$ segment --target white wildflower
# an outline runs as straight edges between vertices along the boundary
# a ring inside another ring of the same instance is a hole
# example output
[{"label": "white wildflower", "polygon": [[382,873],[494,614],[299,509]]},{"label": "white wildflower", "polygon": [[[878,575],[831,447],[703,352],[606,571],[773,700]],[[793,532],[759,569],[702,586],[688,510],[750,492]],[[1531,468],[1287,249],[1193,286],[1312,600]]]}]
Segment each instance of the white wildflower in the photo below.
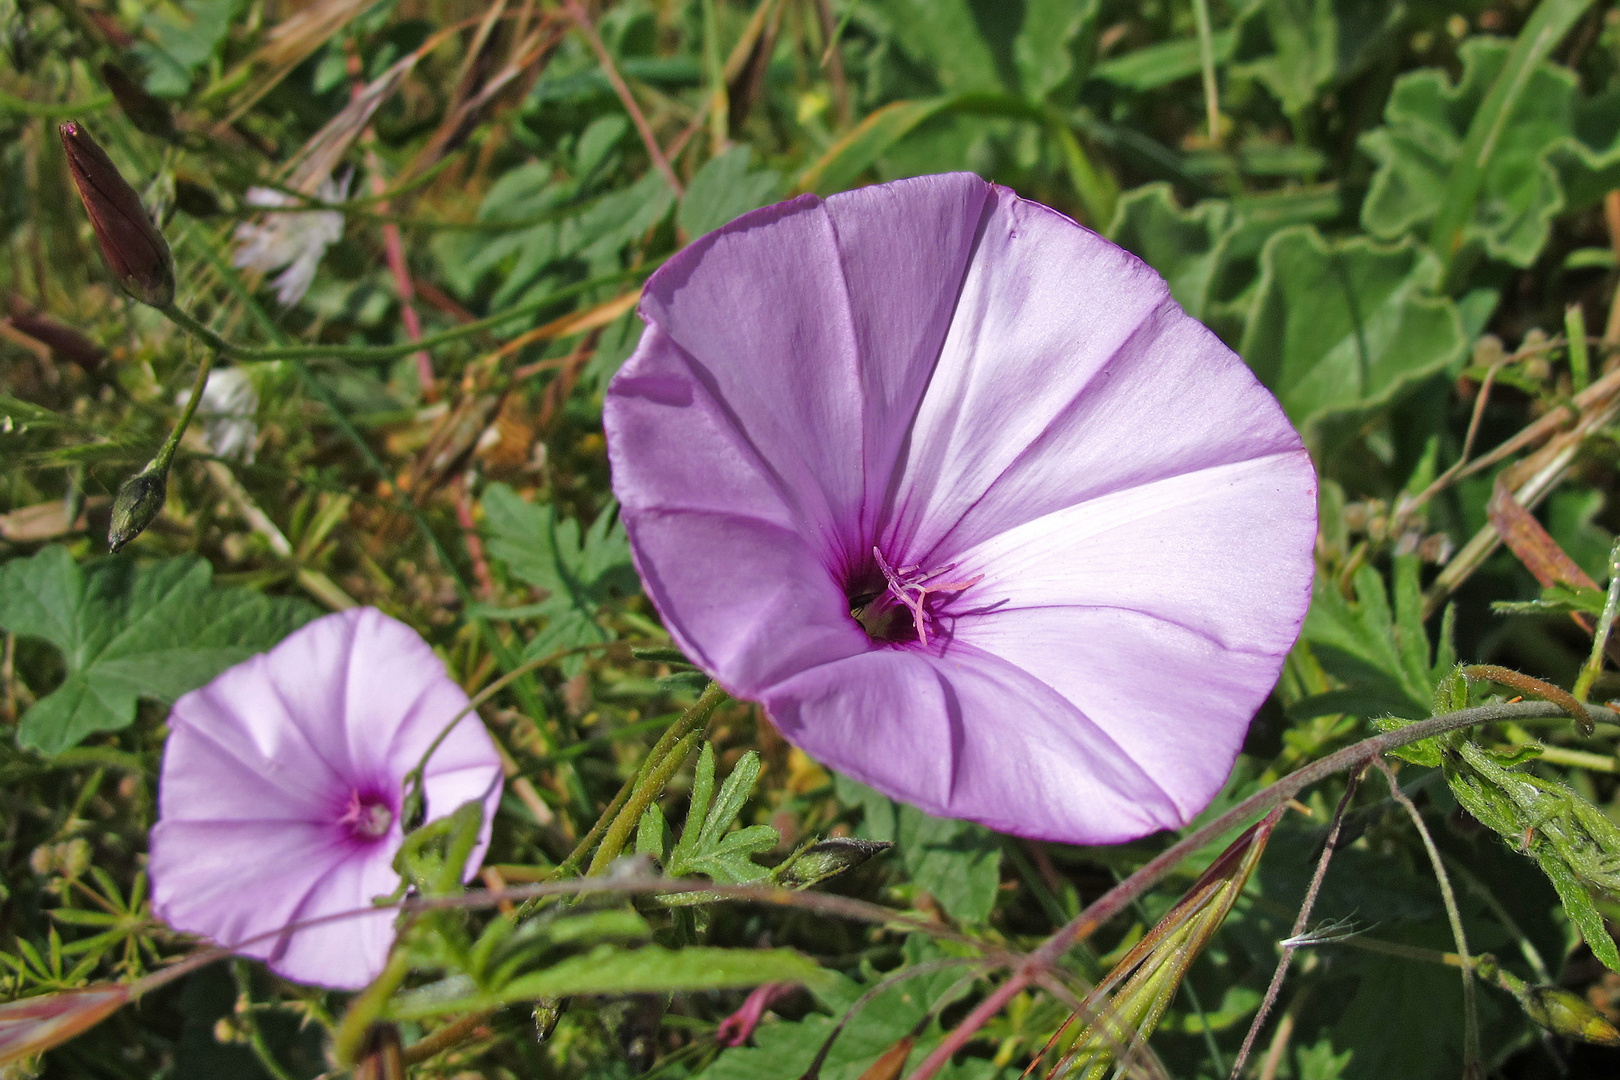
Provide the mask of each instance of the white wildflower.
[{"label": "white wildflower", "polygon": [[[258,393],[248,369],[241,367],[230,367],[210,371],[195,417],[202,425],[201,438],[209,452],[220,458],[234,459],[251,464],[255,458],[258,430],[255,417],[259,402]],[[177,403],[183,406],[190,393],[186,390],[178,396]]]},{"label": "white wildflower", "polygon": [[[239,245],[233,260],[237,267],[269,271],[287,267],[274,281],[278,299],[286,308],[295,305],[309,288],[318,265],[327,248],[341,238],[344,225],[343,214],[332,210],[299,211],[264,214],[261,222],[244,222],[238,225],[235,234]],[[282,207],[296,204],[295,197],[273,189],[254,187],[246,193],[246,203],[264,207]],[[347,196],[348,182],[327,177],[316,190],[316,199],[330,203],[342,202]]]}]

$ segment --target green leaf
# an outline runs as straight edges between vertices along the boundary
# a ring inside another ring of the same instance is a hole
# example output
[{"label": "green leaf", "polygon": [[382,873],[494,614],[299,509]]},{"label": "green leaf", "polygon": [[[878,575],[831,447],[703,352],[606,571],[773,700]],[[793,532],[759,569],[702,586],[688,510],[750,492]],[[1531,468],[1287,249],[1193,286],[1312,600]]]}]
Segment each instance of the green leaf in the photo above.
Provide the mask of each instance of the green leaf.
[{"label": "green leaf", "polygon": [[1457,800],[1472,816],[1534,859],[1548,877],[1594,954],[1612,970],[1620,971],[1620,955],[1593,898],[1593,892],[1611,899],[1620,896],[1620,828],[1569,787],[1501,763],[1494,755],[1458,736],[1451,744],[1444,763],[1446,779]]},{"label": "green leaf", "polygon": [[[505,563],[513,575],[547,593],[539,603],[524,610],[547,618],[547,624],[526,647],[526,659],[613,640],[612,632],[597,620],[605,604],[617,598],[634,594],[637,585],[629,554],[628,540],[611,507],[603,510],[582,538],[577,520],[557,519],[553,505],[534,505],[518,497],[507,485],[491,484],[484,493],[485,532],[491,554]],[[584,660],[577,656],[563,660],[564,673],[571,675],[578,671]]]},{"label": "green leaf", "polygon": [[[1132,91],[1152,90],[1200,73],[1201,65],[1198,41],[1194,38],[1183,38],[1144,46],[1096,65],[1092,72],[1092,77]],[[1229,29],[1215,32],[1212,36],[1214,58],[1218,65],[1230,59],[1237,40],[1236,31]]]},{"label": "green leaf", "polygon": [[1432,294],[1440,279],[1440,266],[1432,256],[1410,244],[1385,248],[1361,238],[1328,242],[1312,227],[1294,227],[1277,232],[1262,250],[1256,302],[1239,350],[1261,380],[1276,393],[1290,419],[1312,439],[1316,422],[1335,414],[1364,411],[1389,402],[1404,388],[1443,369],[1463,356],[1467,343],[1455,305]]},{"label": "green leaf", "polygon": [[[1527,131],[1539,126],[1535,121],[1546,116],[1549,103],[1538,100],[1541,94],[1553,90],[1539,74],[1546,70],[1541,63],[1588,8],[1593,0],[1541,0],[1522,29],[1495,80],[1469,124],[1466,137],[1449,174],[1441,207],[1431,232],[1430,244],[1448,262],[1467,240],[1467,224],[1476,217],[1476,205],[1483,201],[1492,217],[1498,212],[1490,205],[1497,196],[1489,177],[1501,175],[1504,162],[1514,159],[1513,146],[1536,138]],[[1529,209],[1516,203],[1506,208],[1510,220]],[[1512,192],[1522,192],[1522,185],[1502,184]]]},{"label": "green leaf", "polygon": [[900,805],[896,842],[904,866],[913,882],[933,896],[951,917],[966,923],[983,923],[993,909],[1000,882],[1001,848],[990,831],[972,823],[932,817],[911,806]]},{"label": "green leaf", "polygon": [[1472,38],[1462,45],[1463,72],[1454,86],[1440,69],[1423,68],[1398,78],[1386,107],[1384,126],[1362,136],[1360,147],[1379,164],[1362,208],[1362,226],[1375,236],[1392,240],[1431,226],[1436,252],[1448,259],[1464,243],[1479,242],[1490,256],[1517,266],[1529,266],[1546,242],[1550,222],[1566,205],[1558,174],[1547,158],[1553,146],[1571,137],[1576,80],[1569,71],[1542,62],[1516,72],[1523,89],[1497,118],[1508,120],[1492,137],[1489,156],[1471,163],[1464,157],[1498,88],[1502,87],[1513,46],[1494,38]]},{"label": "green leaf", "polygon": [[273,645],[317,613],[310,604],[294,598],[270,598],[248,590],[213,588],[209,563],[187,556],[140,567],[128,558],[109,558],[81,568],[61,546],[50,546],[28,559],[17,559],[0,566],[0,629],[50,642],[62,653],[66,674],[61,686],[34,704],[22,718],[17,735],[19,744],[49,754],[60,753],[96,731],[121,729],[133,721],[138,698],[169,702],[209,681],[226,668]]},{"label": "green leaf", "polygon": [[1057,95],[1065,102],[1072,94],[1059,93],[1069,86],[1078,89],[1080,68],[1089,61],[1092,48],[1091,37],[1096,25],[1101,0],[1024,0],[1022,22],[1012,44],[1014,65],[1023,95],[1030,101],[1044,101]]},{"label": "green leaf", "polygon": [[[653,945],[628,950],[604,943],[580,955],[570,956],[540,970],[518,975],[491,993],[401,995],[387,1011],[391,1019],[410,1020],[489,1008],[516,1002],[581,994],[621,994],[711,990],[747,987],[769,982],[781,982],[817,985],[827,982],[827,974],[811,959],[790,949],[739,949],[696,947],[675,950]],[[472,992],[470,980],[462,984]]]},{"label": "green leaf", "polygon": [[1423,620],[1416,556],[1397,556],[1394,611],[1378,571],[1365,565],[1354,574],[1355,601],[1345,598],[1334,583],[1318,578],[1301,635],[1324,669],[1348,688],[1296,703],[1288,711],[1297,718],[1345,712],[1368,717],[1389,713],[1408,718],[1428,717],[1436,686],[1449,674],[1454,663],[1448,618],[1433,660]]},{"label": "green leaf", "polygon": [[1404,19],[1405,5],[1384,0],[1263,0],[1241,23],[1232,65],[1234,75],[1255,78],[1276,96],[1286,114],[1298,116],[1325,90],[1342,84],[1368,67]]},{"label": "green leaf", "polygon": [[751,856],[772,850],[780,839],[775,829],[767,825],[756,825],[730,832],[755,787],[762,767],[756,751],[745,752],[710,805],[715,773],[715,761],[712,746],[706,742],[700,752],[686,823],[665,867],[670,876],[679,877],[698,873],[724,884],[742,884],[766,877],[768,870],[752,861]]},{"label": "green leaf", "polygon": [[771,202],[777,195],[782,185],[781,174],[768,170],[750,173],[749,168],[752,151],[748,146],[737,146],[708,162],[694,175],[681,200],[676,217],[677,225],[692,239],[718,228],[742,214]]},{"label": "green leaf", "polygon": [[1107,232],[1110,238],[1143,259],[1166,279],[1174,299],[1194,318],[1203,319],[1210,302],[1213,282],[1221,266],[1236,220],[1231,204],[1223,200],[1206,200],[1184,211],[1176,203],[1171,184],[1160,182],[1137,188],[1123,196]]}]

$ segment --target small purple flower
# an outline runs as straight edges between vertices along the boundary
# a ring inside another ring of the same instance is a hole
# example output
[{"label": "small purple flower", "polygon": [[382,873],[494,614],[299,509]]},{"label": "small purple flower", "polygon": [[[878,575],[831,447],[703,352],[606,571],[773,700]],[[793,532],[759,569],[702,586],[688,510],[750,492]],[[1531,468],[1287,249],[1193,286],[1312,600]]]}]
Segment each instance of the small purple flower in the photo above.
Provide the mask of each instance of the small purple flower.
[{"label": "small purple flower", "polygon": [[[401,880],[390,864],[403,839],[399,818],[403,781],[441,731],[468,705],[468,698],[416,631],[374,609],[360,607],[319,619],[175,702],[160,780],[159,822],[152,832],[150,865],[155,913],[177,930],[204,935],[230,947],[299,921],[366,907],[374,897],[393,893]],[[239,952],[266,960],[271,968],[288,979],[338,988],[363,987],[383,969],[393,937],[393,911],[381,910],[241,945]],[[428,760],[423,783],[427,820],[443,817],[468,800],[485,799],[484,832],[468,866],[471,873],[481,860],[500,793],[501,761],[475,714],[467,713]]]},{"label": "small purple flower", "polygon": [[1309,603],[1316,487],[1309,457],[1275,401],[1234,354],[1175,304],[1161,278],[1138,259],[1052,210],[964,173],[911,179],[819,199],[809,195],[749,214],[692,244],[648,280],[640,310],[649,327],[609,390],[604,416],[615,485],[641,577],[677,643],[731,693],[761,702],[785,736],[824,763],[933,814],[972,819],[1020,835],[1083,843],[1115,842],[1186,823],[1224,783],[1253,713],[1271,689]]}]

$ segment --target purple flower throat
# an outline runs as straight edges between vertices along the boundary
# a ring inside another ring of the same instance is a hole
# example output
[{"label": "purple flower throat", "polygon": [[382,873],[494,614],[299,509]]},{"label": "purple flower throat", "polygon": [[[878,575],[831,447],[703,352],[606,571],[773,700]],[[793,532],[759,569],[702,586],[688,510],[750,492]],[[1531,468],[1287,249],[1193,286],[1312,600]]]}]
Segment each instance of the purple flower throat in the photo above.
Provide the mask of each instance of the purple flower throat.
[{"label": "purple flower throat", "polygon": [[846,588],[852,615],[872,640],[887,643],[915,642],[927,646],[930,632],[940,634],[938,614],[930,608],[933,598],[962,592],[983,579],[983,574],[959,581],[939,580],[955,568],[955,563],[925,570],[919,565],[895,567],[885,557],[879,547],[872,548],[875,566],[856,576]]},{"label": "purple flower throat", "polygon": [[375,842],[387,836],[391,830],[396,814],[391,802],[382,794],[372,791],[362,791],[357,788],[351,790],[347,807],[337,823],[345,829],[352,840],[363,843]]}]

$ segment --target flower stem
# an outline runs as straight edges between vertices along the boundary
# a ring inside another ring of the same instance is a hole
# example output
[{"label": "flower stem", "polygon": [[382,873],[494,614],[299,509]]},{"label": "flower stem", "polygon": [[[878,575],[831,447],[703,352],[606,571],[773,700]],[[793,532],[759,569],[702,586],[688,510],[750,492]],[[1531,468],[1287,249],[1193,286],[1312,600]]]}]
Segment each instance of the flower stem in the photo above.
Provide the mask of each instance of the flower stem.
[{"label": "flower stem", "polygon": [[1577,677],[1572,690],[1573,695],[1578,701],[1585,702],[1594,681],[1601,672],[1606,647],[1620,604],[1620,539],[1611,550],[1609,565],[1610,575],[1605,602],[1600,619],[1594,630],[1594,640],[1591,654]]},{"label": "flower stem", "polygon": [[347,345],[330,345],[251,347],[228,341],[173,303],[161,310],[175,323],[206,342],[217,351],[242,360],[299,360],[340,359],[362,361],[387,361],[441,345],[507,324],[512,320],[602,286],[650,274],[663,260],[652,260],[642,265],[580,282],[490,316],[470,322],[412,341],[379,346]]},{"label": "flower stem", "polygon": [[170,466],[181,441],[198,407],[218,352],[210,351],[201,362],[188,400],[172,432],[147,468],[151,471],[166,471]]},{"label": "flower stem", "polygon": [[616,814],[612,805],[579,846],[558,869],[558,876],[576,868],[596,835],[604,836],[587,872],[589,876],[600,875],[623,850],[645,811],[662,792],[668,781],[693,747],[703,728],[727,694],[712,682],[696,703],[667,730],[650,752],[630,789],[622,793],[624,800],[614,799],[619,805]]}]

